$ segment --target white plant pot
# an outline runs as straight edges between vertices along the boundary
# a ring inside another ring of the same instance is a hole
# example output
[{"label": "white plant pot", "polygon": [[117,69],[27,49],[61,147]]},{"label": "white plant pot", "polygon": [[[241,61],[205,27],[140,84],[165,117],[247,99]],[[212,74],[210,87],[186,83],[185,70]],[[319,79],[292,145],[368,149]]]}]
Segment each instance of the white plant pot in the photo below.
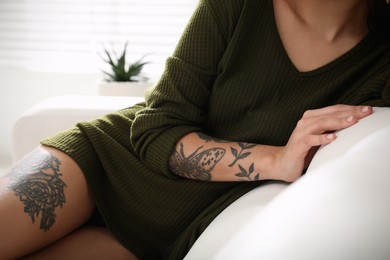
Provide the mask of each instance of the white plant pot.
[{"label": "white plant pot", "polygon": [[98,82],[98,93],[99,95],[110,96],[125,96],[144,97],[147,90],[152,87],[153,84],[149,82],[109,82],[102,81]]}]

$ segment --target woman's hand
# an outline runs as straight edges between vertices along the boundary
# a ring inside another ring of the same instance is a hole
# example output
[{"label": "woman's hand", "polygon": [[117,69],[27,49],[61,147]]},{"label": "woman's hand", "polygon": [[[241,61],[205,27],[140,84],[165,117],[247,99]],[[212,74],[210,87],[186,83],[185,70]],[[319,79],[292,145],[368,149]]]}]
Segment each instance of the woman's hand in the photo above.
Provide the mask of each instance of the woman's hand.
[{"label": "woman's hand", "polygon": [[298,122],[286,146],[280,148],[276,154],[275,167],[274,169],[282,175],[280,179],[290,182],[294,181],[299,178],[302,172],[309,164],[319,146],[333,142],[337,137],[334,131],[343,129],[355,124],[361,119],[372,113],[372,108],[367,106],[334,105],[324,108],[306,111],[303,116]]}]

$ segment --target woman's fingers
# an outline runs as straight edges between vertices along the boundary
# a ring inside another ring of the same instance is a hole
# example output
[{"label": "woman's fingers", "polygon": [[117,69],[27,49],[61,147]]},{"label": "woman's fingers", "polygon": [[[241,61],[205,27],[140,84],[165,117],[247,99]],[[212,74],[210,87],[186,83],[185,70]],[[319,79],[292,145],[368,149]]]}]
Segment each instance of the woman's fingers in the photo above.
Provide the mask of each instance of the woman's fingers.
[{"label": "woman's fingers", "polygon": [[322,134],[331,131],[340,130],[350,126],[354,124],[366,116],[370,115],[372,111],[371,107],[364,106],[360,107],[349,106],[343,105],[336,105],[338,106],[327,107],[322,109],[314,110],[304,114],[302,118],[297,124],[296,130],[304,135],[311,134]]},{"label": "woman's fingers", "polygon": [[303,118],[310,117],[314,117],[327,115],[332,114],[342,114],[347,115],[345,114],[354,115],[359,119],[368,115],[372,112],[372,108],[369,106],[355,106],[339,104],[322,108],[318,109],[308,110],[304,113]]},{"label": "woman's fingers", "polygon": [[314,135],[308,135],[304,137],[301,141],[302,145],[302,152],[306,152],[312,147],[324,145],[330,143],[336,139],[338,137],[333,133],[324,133],[326,134]]},{"label": "woman's fingers", "polygon": [[317,135],[322,134],[326,132],[330,132],[348,127],[356,123],[359,120],[355,116],[341,117],[331,116],[323,117],[317,117],[313,118],[301,119],[298,123],[296,128],[299,133],[304,136],[313,134]]}]

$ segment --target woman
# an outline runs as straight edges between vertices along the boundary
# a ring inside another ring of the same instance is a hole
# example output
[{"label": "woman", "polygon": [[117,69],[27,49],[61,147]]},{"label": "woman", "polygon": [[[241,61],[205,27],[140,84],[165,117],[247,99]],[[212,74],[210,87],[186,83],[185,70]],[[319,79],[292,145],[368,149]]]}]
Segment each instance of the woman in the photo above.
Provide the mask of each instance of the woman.
[{"label": "woman", "polygon": [[[166,69],[154,91],[146,102],[88,123],[80,123],[74,128],[43,141],[42,145],[16,165],[1,179],[0,216],[0,258],[18,258],[81,257],[137,259],[181,259],[199,235],[218,214],[237,198],[270,179],[292,182],[298,178],[307,167],[318,146],[334,141],[337,137],[333,132],[350,126],[372,113],[371,106],[390,106],[390,91],[389,6],[386,1],[347,0],[343,1],[293,0],[201,0],[172,57],[167,60]],[[91,225],[96,221],[105,225]]]}]

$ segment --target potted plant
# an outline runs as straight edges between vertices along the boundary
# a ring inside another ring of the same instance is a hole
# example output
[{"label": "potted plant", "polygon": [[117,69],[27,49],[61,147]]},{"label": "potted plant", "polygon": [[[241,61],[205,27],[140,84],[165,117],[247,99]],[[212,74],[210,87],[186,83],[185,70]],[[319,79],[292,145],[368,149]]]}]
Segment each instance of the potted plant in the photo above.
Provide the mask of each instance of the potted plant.
[{"label": "potted plant", "polygon": [[142,57],[138,60],[133,63],[129,63],[126,59],[126,55],[127,47],[128,43],[126,41],[121,55],[117,56],[113,50],[111,52],[104,48],[104,55],[100,55],[103,61],[109,65],[111,71],[109,72],[103,70],[104,75],[105,73],[106,78],[98,83],[98,89],[99,95],[124,96],[144,96],[149,87],[151,87],[151,83],[148,82],[148,78],[142,75],[143,67],[150,62],[143,61],[145,56]]}]

